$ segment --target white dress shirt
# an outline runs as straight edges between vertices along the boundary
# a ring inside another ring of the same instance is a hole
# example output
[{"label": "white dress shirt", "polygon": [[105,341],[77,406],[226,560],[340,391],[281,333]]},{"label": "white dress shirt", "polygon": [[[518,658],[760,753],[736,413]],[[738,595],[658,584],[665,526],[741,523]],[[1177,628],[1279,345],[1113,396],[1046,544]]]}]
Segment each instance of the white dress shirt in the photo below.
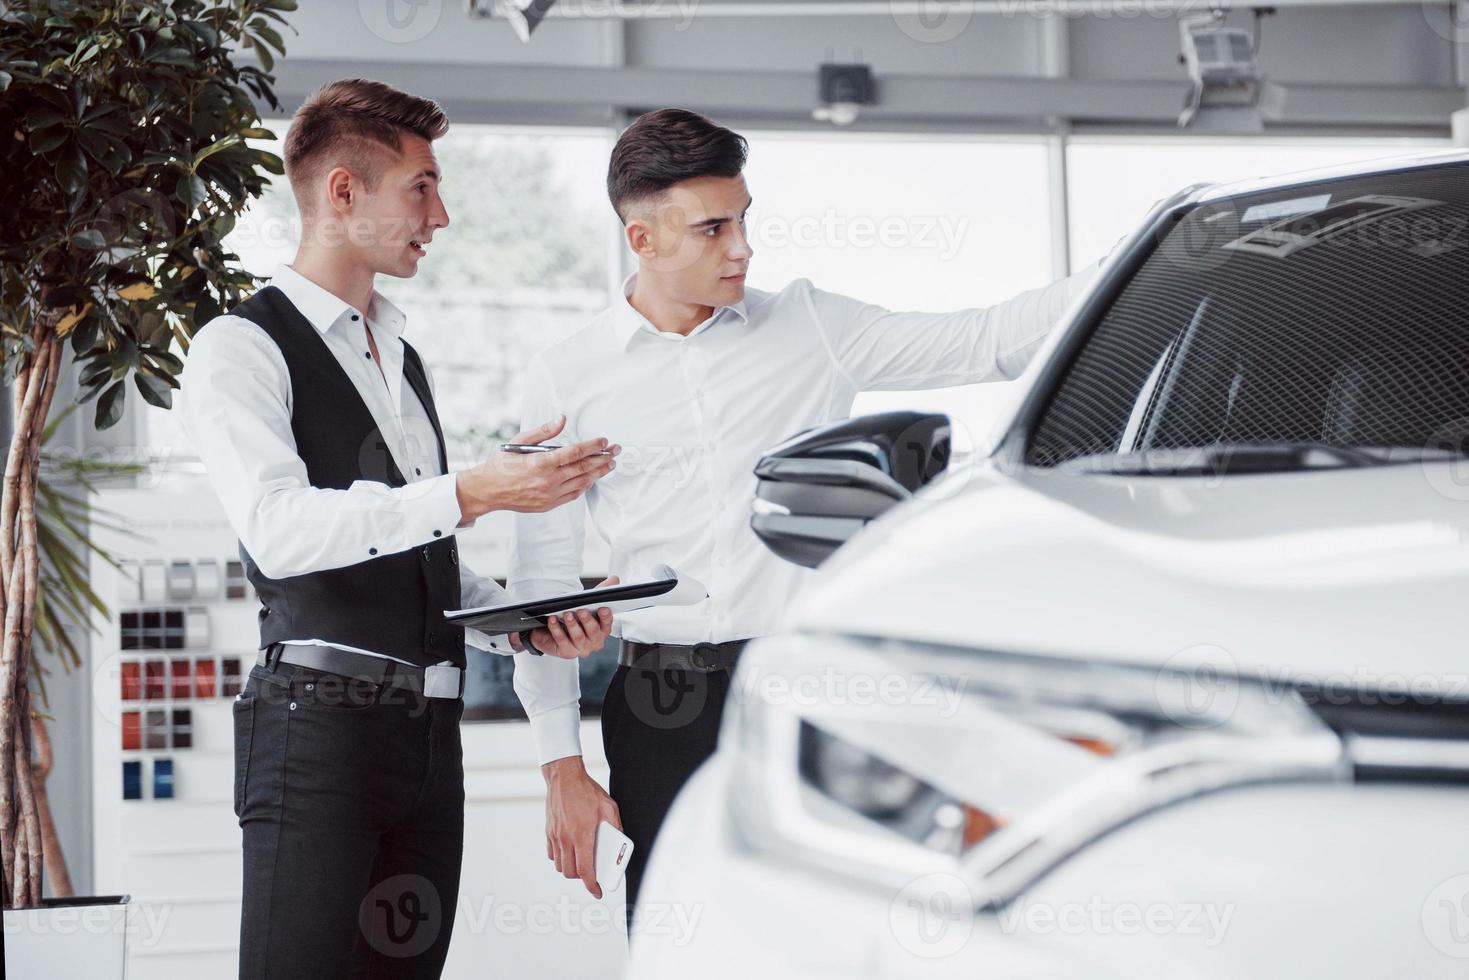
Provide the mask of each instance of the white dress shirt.
[{"label": "white dress shirt", "polygon": [[[525,376],[524,423],[529,427],[565,413],[568,420],[562,443],[603,436],[624,446],[615,469],[578,501],[546,514],[516,514],[509,589],[519,600],[577,587],[587,514],[611,546],[610,571],[627,583],[647,576],[655,564],[666,564],[705,583],[710,597],[697,605],[648,608],[616,617],[613,630],[625,639],[680,644],[744,639],[771,633],[810,571],[773,556],[748,527],[756,485],[752,469],[765,450],[803,429],[847,417],[859,391],[935,388],[1017,377],[1070,302],[1097,270],[1094,265],[1076,276],[991,307],[947,313],[898,313],[819,289],[802,279],[775,293],[749,289],[743,302],[719,309],[686,336],[657,330],[626,301],[635,281],[630,277],[619,300],[579,332],[533,359]],[[577,665],[569,660],[518,656],[513,684],[531,721],[541,762],[580,753]]]},{"label": "white dress shirt", "polygon": [[[440,468],[437,440],[427,412],[404,375],[403,313],[376,291],[365,314],[284,264],[270,280],[314,327],[362,397],[407,484],[398,488],[362,479],[344,490],[311,487],[291,429],[292,395],[288,369],[280,349],[260,327],[241,317],[226,314],[211,321],[193,337],[181,379],[181,418],[231,526],[264,575],[277,579],[369,561],[369,547],[384,556],[436,541],[436,535],[454,533],[462,520],[453,476]],[[505,591],[491,579],[476,574],[459,562],[463,603],[466,607],[508,601]],[[340,648],[401,660],[401,651],[368,650],[332,643]],[[472,644],[507,651],[476,631],[467,631]],[[370,325],[382,368],[371,357],[366,329]],[[321,637],[298,637],[287,643],[325,643]]]}]

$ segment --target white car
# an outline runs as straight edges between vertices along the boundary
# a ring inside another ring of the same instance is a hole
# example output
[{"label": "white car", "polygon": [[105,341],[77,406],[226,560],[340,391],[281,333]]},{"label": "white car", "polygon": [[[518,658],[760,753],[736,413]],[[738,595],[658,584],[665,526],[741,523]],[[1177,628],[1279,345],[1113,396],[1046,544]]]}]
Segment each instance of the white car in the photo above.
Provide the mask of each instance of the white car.
[{"label": "white car", "polygon": [[738,670],[717,753],[689,782],[664,825],[643,887],[631,977],[1370,978],[1469,976],[1469,409],[1469,154],[1458,152],[1248,184],[1192,188],[1163,203],[1112,259],[1033,364],[1033,385],[990,452],[966,466],[948,465],[943,416],[879,415],[800,435],[761,460],[754,529],[782,556],[813,566],[871,521],[816,574],[779,633],[750,645]]}]

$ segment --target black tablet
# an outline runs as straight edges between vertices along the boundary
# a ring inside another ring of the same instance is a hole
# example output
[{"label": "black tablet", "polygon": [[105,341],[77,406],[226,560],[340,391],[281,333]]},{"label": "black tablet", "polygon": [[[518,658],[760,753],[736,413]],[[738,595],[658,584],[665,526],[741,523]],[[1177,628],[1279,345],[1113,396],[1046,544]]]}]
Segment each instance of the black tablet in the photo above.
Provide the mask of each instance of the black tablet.
[{"label": "black tablet", "polygon": [[544,626],[546,617],[567,610],[585,606],[594,606],[656,598],[669,592],[678,584],[678,579],[664,579],[644,583],[620,584],[513,604],[443,611],[446,621],[455,625],[478,629],[491,633],[512,633]]}]

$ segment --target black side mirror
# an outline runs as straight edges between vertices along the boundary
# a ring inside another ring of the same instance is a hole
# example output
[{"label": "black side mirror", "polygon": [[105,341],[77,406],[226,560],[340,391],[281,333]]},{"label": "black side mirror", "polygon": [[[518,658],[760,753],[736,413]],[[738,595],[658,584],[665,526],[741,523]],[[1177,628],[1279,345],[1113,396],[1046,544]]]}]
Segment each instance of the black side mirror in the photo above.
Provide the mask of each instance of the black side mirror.
[{"label": "black side mirror", "polygon": [[864,416],[808,430],[767,451],[754,469],[758,481],[751,525],[756,534],[777,556],[807,567],[815,567],[871,521],[939,475],[950,462],[950,422],[946,415],[903,411]]}]

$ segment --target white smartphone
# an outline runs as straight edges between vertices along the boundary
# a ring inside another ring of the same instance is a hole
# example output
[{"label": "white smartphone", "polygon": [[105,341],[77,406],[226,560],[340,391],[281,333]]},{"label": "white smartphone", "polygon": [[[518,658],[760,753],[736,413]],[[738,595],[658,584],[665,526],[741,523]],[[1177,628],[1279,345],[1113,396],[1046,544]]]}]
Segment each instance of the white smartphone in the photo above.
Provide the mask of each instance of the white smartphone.
[{"label": "white smartphone", "polygon": [[632,840],[607,821],[602,821],[597,828],[594,849],[596,879],[603,892],[604,896],[621,885],[626,867],[634,848]]}]

